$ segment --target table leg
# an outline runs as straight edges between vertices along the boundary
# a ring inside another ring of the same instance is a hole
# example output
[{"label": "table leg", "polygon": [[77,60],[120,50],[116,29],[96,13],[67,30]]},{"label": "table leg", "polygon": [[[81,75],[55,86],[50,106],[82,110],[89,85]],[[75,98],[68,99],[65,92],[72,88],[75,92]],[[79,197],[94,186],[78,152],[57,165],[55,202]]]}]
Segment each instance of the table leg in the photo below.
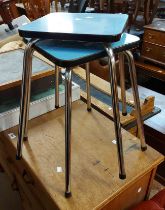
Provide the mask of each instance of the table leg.
[{"label": "table leg", "polygon": [[120,118],[119,106],[118,99],[117,85],[115,59],[113,52],[113,50],[107,45],[105,45],[105,48],[108,55],[108,60],[110,77],[111,89],[112,99],[112,103],[114,119],[115,132],[117,145],[118,152],[119,170],[119,178],[121,179],[125,179],[126,177],[124,162],[123,152],[122,141],[121,129]]},{"label": "table leg", "polygon": [[57,65],[55,65],[55,108],[59,108],[59,69]]},{"label": "table leg", "polygon": [[137,82],[136,71],[133,55],[132,55],[131,51],[125,51],[125,55],[127,56],[129,67],[130,76],[131,80],[133,93],[135,106],[137,121],[137,123],[139,135],[141,142],[141,147],[142,151],[145,151],[147,148],[145,141],[144,131],[143,126],[143,122],[141,113],[140,102],[139,98]]},{"label": "table leg", "polygon": [[90,74],[89,63],[86,63],[86,85],[87,99],[87,110],[90,111],[91,111],[91,101],[90,86]]},{"label": "table leg", "polygon": [[22,148],[23,140],[26,140],[27,138],[27,132],[29,113],[30,95],[31,81],[32,63],[32,55],[33,51],[32,46],[35,42],[36,44],[36,39],[35,41],[31,41],[27,46],[24,52],[23,70],[22,79],[22,90],[21,97],[20,110],[19,123],[18,138],[17,147],[17,151],[16,158],[19,159],[21,158],[22,154]]},{"label": "table leg", "polygon": [[124,63],[124,55],[121,53],[119,53],[119,65],[120,81],[121,92],[122,108],[122,115],[125,116],[127,115],[126,103],[126,99],[125,84],[125,78]]},{"label": "table leg", "polygon": [[72,77],[72,72],[70,68],[66,68],[65,75],[65,182],[66,186],[65,193],[65,197],[67,197],[67,198],[71,196],[71,114],[72,96],[72,81],[71,83]]}]

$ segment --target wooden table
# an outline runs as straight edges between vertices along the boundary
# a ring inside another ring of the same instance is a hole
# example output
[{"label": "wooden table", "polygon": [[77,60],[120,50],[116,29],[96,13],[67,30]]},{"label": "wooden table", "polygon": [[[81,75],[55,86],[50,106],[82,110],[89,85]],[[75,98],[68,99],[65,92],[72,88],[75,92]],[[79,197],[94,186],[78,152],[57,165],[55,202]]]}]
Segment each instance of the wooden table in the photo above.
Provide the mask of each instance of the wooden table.
[{"label": "wooden table", "polygon": [[[156,92],[143,87],[139,86],[139,91],[140,97],[146,98],[148,95],[153,95],[155,98],[155,106],[159,107],[161,110],[161,112],[153,117],[145,121],[144,125],[145,133],[147,144],[148,144],[158,151],[165,155],[165,96]],[[165,185],[165,160],[158,168],[156,175],[156,177],[161,183]]]},{"label": "wooden table", "polygon": [[118,165],[116,144],[114,144],[114,130],[112,122],[93,109],[90,113],[86,111],[86,105],[81,101],[73,102],[72,135],[72,197],[67,200],[64,196],[64,109],[60,108],[57,110],[46,114],[30,121],[29,126],[29,141],[25,142],[23,148],[23,158],[19,161],[15,160],[18,126],[0,133],[0,162],[12,181],[18,186],[24,205],[24,209],[37,210],[45,209],[52,210],[56,209],[79,210],[83,209],[87,210],[96,209],[112,210],[117,209],[127,209],[135,205],[148,197],[157,165],[165,158],[149,146],[147,151],[142,152],[140,148],[140,141],[126,131],[122,130],[123,135],[124,153],[126,166],[127,180],[120,180],[118,177]]}]

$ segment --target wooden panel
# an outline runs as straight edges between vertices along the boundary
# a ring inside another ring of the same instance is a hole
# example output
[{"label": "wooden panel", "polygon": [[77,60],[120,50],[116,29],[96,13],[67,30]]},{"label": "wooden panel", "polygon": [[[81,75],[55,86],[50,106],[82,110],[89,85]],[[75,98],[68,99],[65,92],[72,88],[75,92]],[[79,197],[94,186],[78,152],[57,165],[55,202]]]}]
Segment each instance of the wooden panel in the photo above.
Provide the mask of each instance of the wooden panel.
[{"label": "wooden panel", "polygon": [[[160,79],[164,81],[165,79],[165,73],[164,69],[165,65],[165,25],[163,20],[161,19],[157,19],[153,21],[153,23],[144,27],[145,30],[143,39],[142,54],[142,58],[145,58],[139,61],[136,62],[136,66],[141,68],[141,69],[146,71],[147,75],[149,74],[154,77]],[[148,61],[151,63],[144,63],[146,62],[144,61]]]},{"label": "wooden panel", "polygon": [[147,29],[145,29],[144,37],[144,41],[145,41],[156,44],[163,46],[165,46],[165,33],[158,31]]},{"label": "wooden panel", "polygon": [[102,208],[104,210],[121,210],[130,209],[137,205],[141,201],[143,200],[146,194],[148,186],[150,182],[150,178],[152,173],[151,171],[144,176],[142,177],[127,189],[123,192],[114,198],[112,201]]},{"label": "wooden panel", "polygon": [[[23,143],[23,158],[20,162],[15,160],[16,144],[16,138],[10,139],[8,133],[14,133],[17,137],[17,127],[12,128],[0,133],[0,140],[4,146],[4,150],[9,156],[14,167],[13,170],[17,171],[17,175],[21,181],[21,186],[27,186],[29,196],[31,191],[31,193],[41,205],[45,209],[53,210],[57,208],[62,209],[86,209],[86,210],[95,208],[101,205],[103,206],[115,198],[118,194],[122,193],[130,187],[141,178],[151,171],[165,158],[149,146],[146,152],[141,152],[139,140],[124,130],[122,130],[123,135],[124,153],[126,166],[127,180],[120,180],[118,177],[118,163],[116,151],[116,145],[111,142],[114,140],[114,132],[113,123],[109,120],[93,109],[90,113],[86,111],[86,104],[80,101],[76,101],[73,105],[72,132],[72,190],[73,196],[69,199],[64,198],[64,111],[63,107],[57,110],[46,114],[30,121],[29,126],[29,141]],[[57,173],[57,166],[63,167],[62,173]]]},{"label": "wooden panel", "polygon": [[142,51],[142,57],[149,60],[153,61],[153,62],[161,64],[165,66],[165,46],[163,47],[146,42],[143,42]]},{"label": "wooden panel", "polygon": [[164,66],[165,66],[165,35],[164,26],[165,26],[164,22],[160,19],[156,19],[153,23],[149,25],[144,27],[145,29],[143,40],[142,55],[142,57],[153,62],[160,64]]},{"label": "wooden panel", "polygon": [[141,59],[137,61],[135,61],[135,64],[138,70],[139,74],[142,73],[147,75],[148,76],[149,76],[160,79],[160,80],[165,81],[165,71],[163,67],[164,66],[160,67],[157,65],[153,65],[152,63],[146,62],[142,59]]}]

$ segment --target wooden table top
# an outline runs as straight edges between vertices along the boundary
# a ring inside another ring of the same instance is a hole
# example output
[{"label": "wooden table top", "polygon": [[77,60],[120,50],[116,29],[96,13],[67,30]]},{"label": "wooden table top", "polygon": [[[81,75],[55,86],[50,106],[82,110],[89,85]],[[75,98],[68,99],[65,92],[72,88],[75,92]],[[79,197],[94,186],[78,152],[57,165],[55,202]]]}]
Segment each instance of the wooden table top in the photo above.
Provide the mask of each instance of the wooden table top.
[{"label": "wooden table top", "polygon": [[[165,158],[160,153],[149,147],[145,152],[141,152],[139,140],[126,131],[122,129],[124,150],[124,154],[127,178],[121,181],[118,177],[118,164],[116,146],[112,141],[114,140],[114,127],[112,122],[93,109],[92,112],[86,112],[86,105],[81,101],[73,102],[72,135],[72,170],[71,174],[72,186],[72,197],[67,200],[64,196],[64,168],[64,159],[64,107],[41,116],[30,121],[29,126],[29,141],[25,142],[23,146],[23,158],[20,162],[15,160],[15,164],[25,166],[33,179],[35,179],[35,189],[37,189],[43,203],[47,199],[53,203],[54,209],[56,205],[60,209],[74,210],[81,209],[89,210],[103,206],[117,195],[125,190],[142,176],[150,171],[161,162]],[[6,145],[10,154],[14,154],[16,149],[16,137],[10,139],[9,134],[13,133],[17,136],[17,127],[15,127],[0,133],[0,138],[4,145]]]}]

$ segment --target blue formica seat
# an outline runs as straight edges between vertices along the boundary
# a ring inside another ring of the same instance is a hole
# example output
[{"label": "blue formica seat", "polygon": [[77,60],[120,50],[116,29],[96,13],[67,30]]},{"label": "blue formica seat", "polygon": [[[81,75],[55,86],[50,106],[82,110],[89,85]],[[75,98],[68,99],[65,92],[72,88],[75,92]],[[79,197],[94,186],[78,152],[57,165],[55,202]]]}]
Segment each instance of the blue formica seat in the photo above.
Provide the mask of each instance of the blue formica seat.
[{"label": "blue formica seat", "polygon": [[[39,52],[43,55],[48,59],[57,65],[63,67],[75,67],[75,66],[83,64],[92,60],[98,59],[107,56],[107,52],[106,52],[104,47],[104,43],[99,43],[76,41],[56,40],[49,39],[45,40],[41,40],[34,45],[34,49]],[[108,45],[113,49],[114,54],[115,53],[119,53],[123,51],[129,50],[137,47],[139,43],[140,39],[137,37],[126,33],[122,33],[120,41],[114,42]]]},{"label": "blue formica seat", "polygon": [[[22,155],[22,146],[23,140],[28,138],[27,130],[30,98],[30,89],[32,65],[32,55],[34,50],[40,53],[57,65],[65,68],[65,146],[65,184],[66,182],[65,196],[69,197],[71,194],[70,178],[71,162],[71,91],[72,67],[97,59],[108,56],[109,62],[110,80],[114,118],[114,124],[117,144],[119,164],[119,176],[122,180],[126,177],[124,163],[120,118],[118,103],[118,99],[115,62],[115,53],[119,55],[120,67],[122,74],[123,72],[123,56],[126,56],[128,60],[131,80],[132,82],[133,92],[135,103],[135,108],[137,112],[137,121],[141,143],[142,150],[146,150],[143,128],[136,78],[136,72],[133,57],[130,49],[137,47],[140,38],[123,32],[125,28],[128,18],[128,16],[123,14],[97,14],[93,13],[89,14],[83,13],[57,13],[47,15],[24,26],[19,29],[19,34],[25,38],[32,38],[25,50],[22,83],[22,93],[20,113],[20,118],[17,151],[17,159],[20,159]],[[90,77],[88,64],[86,69],[87,95],[87,107],[89,111],[91,109],[90,98]]]}]

